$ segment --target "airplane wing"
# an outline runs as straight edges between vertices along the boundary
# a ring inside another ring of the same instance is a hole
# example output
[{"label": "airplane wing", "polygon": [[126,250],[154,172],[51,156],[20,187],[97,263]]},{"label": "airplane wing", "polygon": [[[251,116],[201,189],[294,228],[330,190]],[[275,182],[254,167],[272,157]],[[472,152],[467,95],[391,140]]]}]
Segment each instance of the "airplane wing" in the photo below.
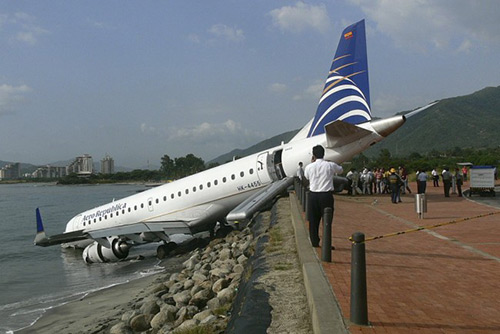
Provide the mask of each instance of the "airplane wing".
[{"label": "airplane wing", "polygon": [[226,217],[226,221],[231,222],[242,221],[251,217],[265,205],[268,205],[271,200],[291,185],[293,184],[293,177],[286,177],[278,181],[272,183],[250,197],[244,201],[230,212]]},{"label": "airplane wing", "polygon": [[351,143],[368,135],[372,133],[371,132],[358,126],[339,120],[337,120],[330,123],[325,126],[325,131],[327,139],[327,148],[331,148],[340,147],[347,144]]}]

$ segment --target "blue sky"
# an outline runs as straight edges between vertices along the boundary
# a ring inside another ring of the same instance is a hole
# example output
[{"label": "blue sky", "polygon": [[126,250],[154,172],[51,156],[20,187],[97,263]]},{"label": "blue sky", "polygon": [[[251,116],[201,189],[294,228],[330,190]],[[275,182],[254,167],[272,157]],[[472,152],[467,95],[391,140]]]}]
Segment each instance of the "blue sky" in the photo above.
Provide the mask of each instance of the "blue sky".
[{"label": "blue sky", "polygon": [[192,153],[207,161],[236,148],[245,148],[279,133],[300,128],[314,115],[321,90],[342,31],[347,26],[362,19],[366,20],[372,114],[383,118],[400,111],[412,109],[438,99],[468,94],[486,87],[500,85],[498,58],[500,54],[500,14],[498,1],[430,0],[409,1],[397,0],[282,1],[223,1],[1,1],[0,9],[0,160],[44,164],[90,153],[96,162],[109,153],[117,165],[138,168],[151,164],[159,165],[161,156],[177,157]]}]

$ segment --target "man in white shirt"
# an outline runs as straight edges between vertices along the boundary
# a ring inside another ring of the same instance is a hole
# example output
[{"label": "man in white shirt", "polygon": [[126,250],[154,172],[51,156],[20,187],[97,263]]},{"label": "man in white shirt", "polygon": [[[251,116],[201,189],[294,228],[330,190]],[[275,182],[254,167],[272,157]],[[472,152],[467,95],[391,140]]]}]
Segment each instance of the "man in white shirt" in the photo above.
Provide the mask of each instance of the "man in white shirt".
[{"label": "man in white shirt", "polygon": [[323,160],[325,149],[320,145],[316,145],[312,151],[313,155],[311,164],[307,165],[305,169],[305,177],[309,182],[309,187],[310,191],[308,204],[309,208],[309,214],[308,218],[309,222],[309,227],[310,239],[313,247],[319,247],[319,226],[325,208],[330,207],[333,213],[334,205],[333,193],[334,187],[333,182],[333,178],[335,174],[343,172],[343,168],[334,162]]}]

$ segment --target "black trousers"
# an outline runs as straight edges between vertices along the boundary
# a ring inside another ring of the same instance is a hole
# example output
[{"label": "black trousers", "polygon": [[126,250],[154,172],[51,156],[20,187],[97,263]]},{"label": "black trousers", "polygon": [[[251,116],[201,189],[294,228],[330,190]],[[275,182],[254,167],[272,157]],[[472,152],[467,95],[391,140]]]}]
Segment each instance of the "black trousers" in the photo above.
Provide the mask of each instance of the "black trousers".
[{"label": "black trousers", "polygon": [[319,246],[319,227],[324,211],[324,209],[328,207],[332,208],[332,212],[333,214],[334,204],[333,192],[310,192],[309,196],[308,207],[309,233],[311,242],[314,247]]}]

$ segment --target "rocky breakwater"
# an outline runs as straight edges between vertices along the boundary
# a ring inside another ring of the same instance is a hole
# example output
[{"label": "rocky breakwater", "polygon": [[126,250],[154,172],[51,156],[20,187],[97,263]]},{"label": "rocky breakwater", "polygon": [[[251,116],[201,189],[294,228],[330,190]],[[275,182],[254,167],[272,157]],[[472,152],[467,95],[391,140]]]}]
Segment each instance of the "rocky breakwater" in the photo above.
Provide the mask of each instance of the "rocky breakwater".
[{"label": "rocky breakwater", "polygon": [[227,325],[228,314],[235,296],[247,262],[254,250],[254,238],[250,229],[246,228],[242,232],[234,231],[228,234],[225,238],[212,240],[207,247],[194,250],[189,258],[183,264],[183,269],[179,272],[157,279],[156,283],[147,289],[143,297],[139,297],[130,303],[131,310],[124,312],[120,321],[110,328],[111,334],[147,333],[155,334],[182,333],[190,329],[198,328],[200,333],[223,333]]}]

